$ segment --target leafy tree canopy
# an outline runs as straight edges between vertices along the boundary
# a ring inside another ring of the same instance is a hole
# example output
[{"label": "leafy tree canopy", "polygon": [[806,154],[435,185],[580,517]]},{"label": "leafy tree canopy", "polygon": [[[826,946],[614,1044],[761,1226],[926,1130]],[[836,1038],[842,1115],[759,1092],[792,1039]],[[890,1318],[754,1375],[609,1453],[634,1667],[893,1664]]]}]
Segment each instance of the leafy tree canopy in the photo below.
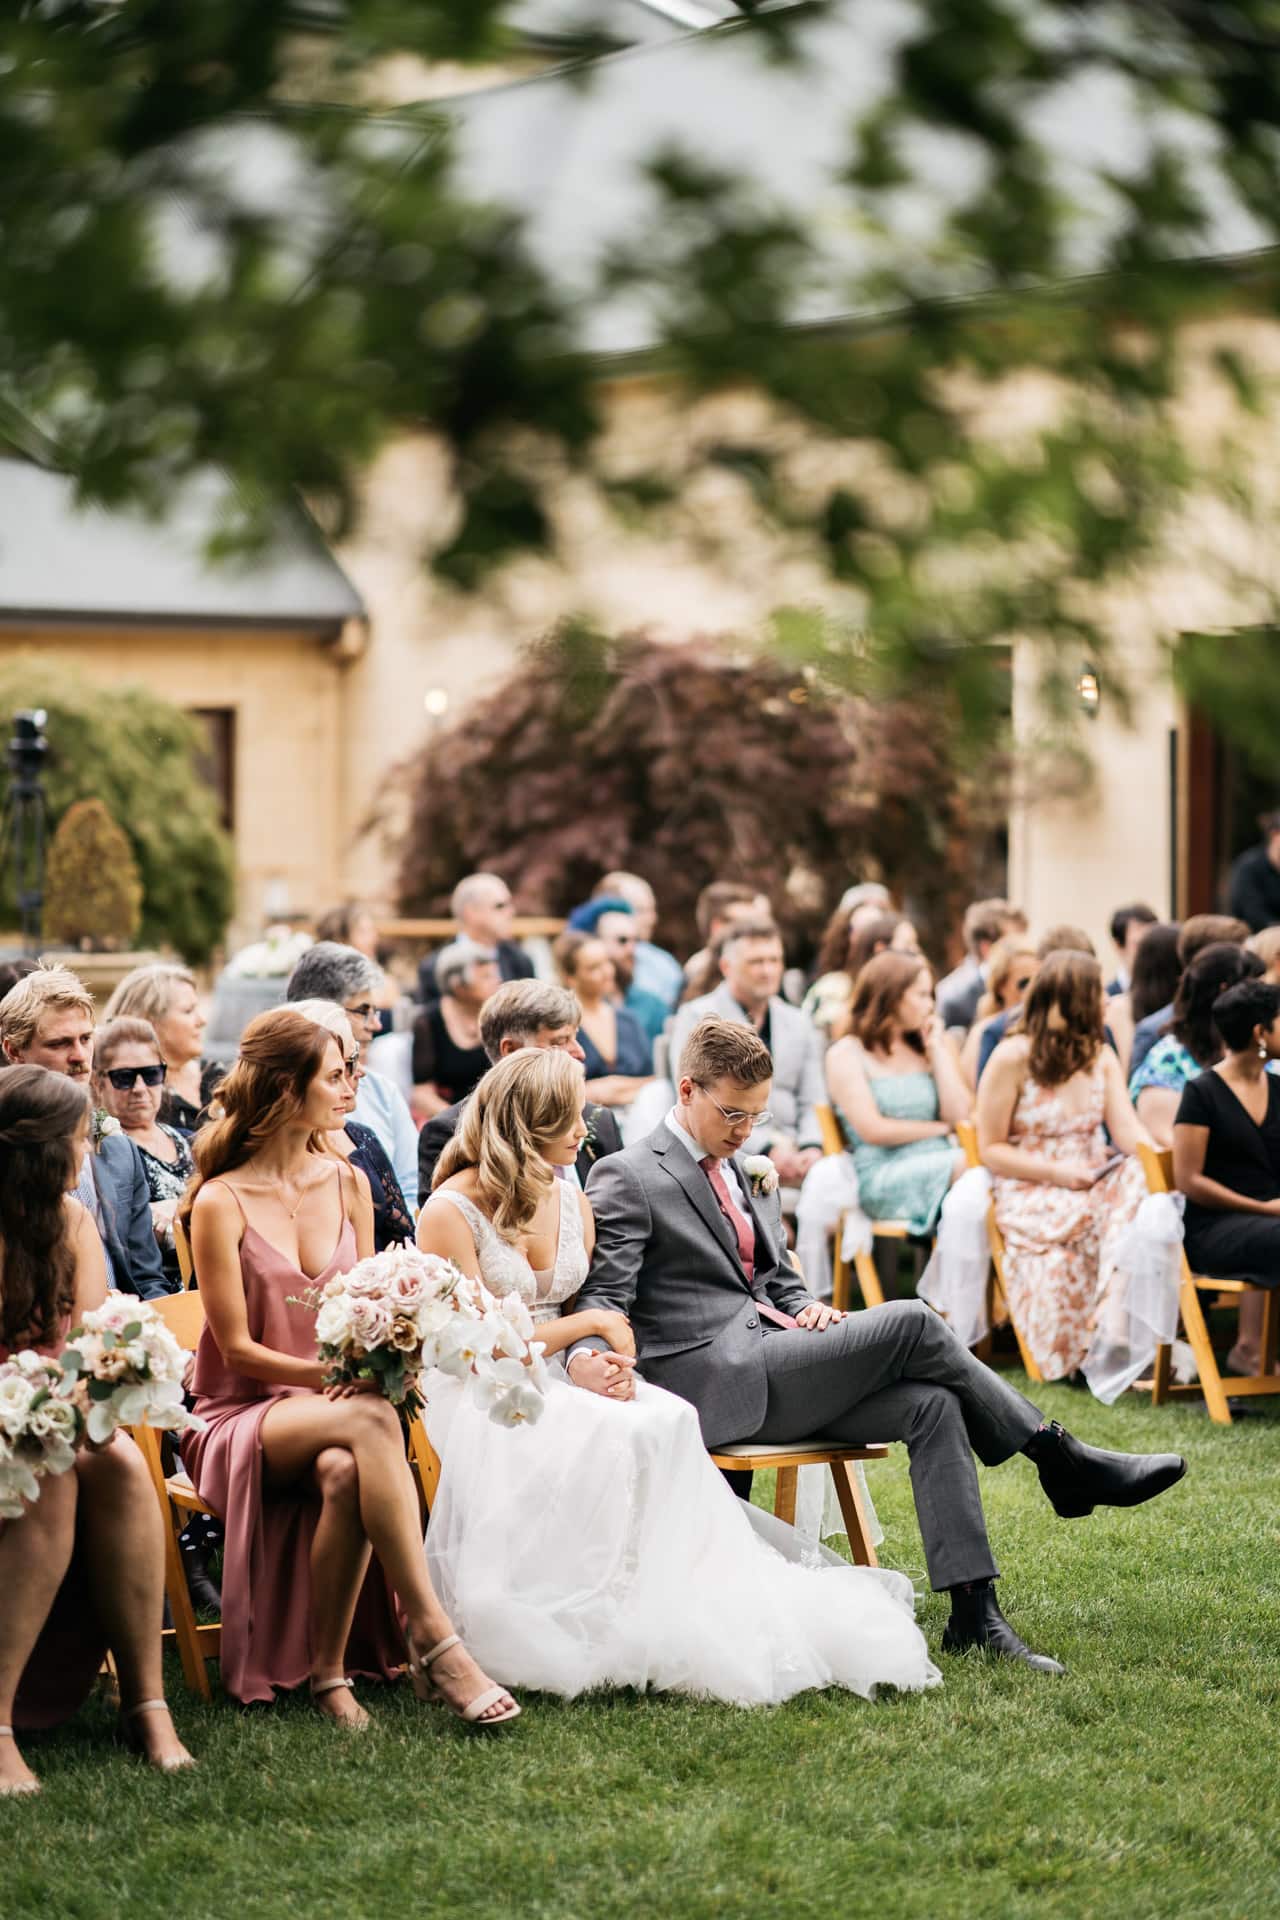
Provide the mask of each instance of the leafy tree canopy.
[{"label": "leafy tree canopy", "polygon": [[[296,486],[338,531],[351,515],[353,477],[389,434],[429,427],[452,449],[461,520],[432,560],[463,582],[516,547],[553,544],[546,483],[574,467],[595,475],[612,500],[662,512],[708,469],[729,474],[771,524],[819,554],[854,609],[847,627],[793,612],[787,633],[843,684],[875,695],[950,681],[969,727],[989,730],[1001,708],[992,639],[1042,640],[1046,690],[1063,714],[1083,654],[1122,681],[1102,609],[1109,590],[1156,556],[1189,486],[1227,483],[1227,470],[1194,472],[1175,411],[1185,383],[1184,324],[1241,298],[1238,262],[1215,260],[1228,230],[1254,258],[1248,299],[1270,315],[1277,290],[1268,260],[1280,214],[1280,26],[1272,0],[919,0],[898,10],[847,1],[763,9],[729,35],[754,37],[763,60],[812,61],[822,31],[864,36],[886,79],[820,199],[821,228],[861,244],[825,249],[808,208],[790,208],[699,153],[696,130],[646,160],[652,212],[629,225],[573,297],[547,280],[513,214],[465,203],[441,118],[351,111],[353,83],[386,55],[485,60],[506,47],[504,0],[339,0],[309,8],[279,0],[28,0],[0,16],[0,438],[28,448],[34,434],[97,501],[161,501],[175,475],[211,463],[234,484],[241,536],[260,532]],[[581,348],[580,313],[627,288],[643,290],[657,361],[691,398],[749,384],[770,398],[779,432],[692,442],[677,459],[619,470],[603,460],[593,369]],[[1003,435],[992,432],[993,403],[1027,372],[1047,380],[1054,404]],[[1260,404],[1258,377],[1237,351],[1220,351],[1212,370],[1242,408]],[[300,24],[323,23],[326,55],[300,100],[295,61]],[[823,478],[794,469],[794,428],[844,455]],[[1091,132],[1114,123],[1126,129],[1119,160]],[[796,329],[811,314],[856,321]]]},{"label": "leafy tree canopy", "polygon": [[[233,906],[233,862],[229,839],[219,824],[215,796],[197,771],[203,740],[197,721],[140,686],[103,690],[41,656],[11,658],[0,667],[0,716],[28,706],[46,709],[49,748],[45,776],[50,828],[55,829],[75,802],[96,798],[127,836],[143,884],[140,937],[147,945],[170,946],[190,962],[204,962],[221,938]],[[8,861],[0,872],[0,925],[17,924]]]},{"label": "leafy tree canopy", "polygon": [[633,634],[611,642],[570,623],[527,651],[503,685],[464,714],[401,774],[409,790],[409,824],[401,849],[400,898],[406,913],[444,913],[455,880],[469,871],[494,870],[508,879],[524,911],[564,913],[589,894],[606,870],[626,868],[650,879],[663,906],[659,937],[684,953],[698,946],[693,906],[702,887],[715,878],[758,884],[792,938],[811,939],[853,879],[891,873],[941,950],[980,874],[983,832],[997,816],[1002,797],[988,770],[984,789],[956,769],[953,714],[945,697],[877,709],[873,721],[864,702],[825,693],[815,675],[702,639],[676,645]]}]

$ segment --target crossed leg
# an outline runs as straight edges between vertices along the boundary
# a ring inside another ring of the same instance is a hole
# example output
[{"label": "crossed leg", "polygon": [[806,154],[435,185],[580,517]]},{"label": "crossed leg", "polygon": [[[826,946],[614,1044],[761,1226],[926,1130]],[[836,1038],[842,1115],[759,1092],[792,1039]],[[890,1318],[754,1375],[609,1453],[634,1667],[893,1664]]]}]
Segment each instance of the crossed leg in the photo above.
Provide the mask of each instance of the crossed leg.
[{"label": "crossed leg", "polygon": [[[452,1633],[452,1626],[431,1585],[424,1552],[418,1503],[396,1411],[376,1393],[331,1398],[319,1393],[278,1398],[263,1417],[261,1440],[268,1483],[281,1488],[309,1481],[321,1493],[322,1511],[313,1548],[312,1626],[315,1651],[312,1684],[341,1674],[354,1610],[372,1550],[404,1608],[414,1657]],[[459,1644],[433,1664],[429,1679],[458,1710],[493,1684]],[[345,1688],[319,1696],[318,1705],[338,1719],[364,1718]],[[482,1714],[480,1722],[500,1716],[511,1704],[505,1694]]]}]

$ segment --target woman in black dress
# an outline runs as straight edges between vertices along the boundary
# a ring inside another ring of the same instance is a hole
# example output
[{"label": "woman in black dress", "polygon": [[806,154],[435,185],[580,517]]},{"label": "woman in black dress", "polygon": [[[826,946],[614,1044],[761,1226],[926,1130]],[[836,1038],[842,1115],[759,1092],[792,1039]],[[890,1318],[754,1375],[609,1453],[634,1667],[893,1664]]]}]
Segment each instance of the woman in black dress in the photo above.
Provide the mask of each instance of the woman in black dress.
[{"label": "woman in black dress", "polygon": [[1267,1288],[1280,1284],[1280,1077],[1268,1070],[1268,1062],[1280,1057],[1280,988],[1258,979],[1233,986],[1213,1003],[1213,1018],[1226,1050],[1220,1063],[1188,1083],[1181,1097],[1173,1135],[1174,1184],[1186,1195],[1185,1249],[1193,1270],[1213,1277],[1242,1279]]}]

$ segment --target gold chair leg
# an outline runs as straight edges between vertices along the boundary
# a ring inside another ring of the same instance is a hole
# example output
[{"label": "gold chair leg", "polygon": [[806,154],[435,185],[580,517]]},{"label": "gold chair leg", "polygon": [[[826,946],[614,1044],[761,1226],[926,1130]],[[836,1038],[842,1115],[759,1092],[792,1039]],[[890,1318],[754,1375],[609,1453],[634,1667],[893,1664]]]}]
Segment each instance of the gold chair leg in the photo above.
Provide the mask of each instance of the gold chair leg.
[{"label": "gold chair leg", "polygon": [[1172,1347],[1164,1344],[1157,1346],[1154,1366],[1152,1390],[1152,1406],[1166,1404],[1170,1397],[1171,1365]]},{"label": "gold chair leg", "polygon": [[146,1426],[131,1429],[132,1436],[140,1448],[161,1505],[164,1539],[165,1589],[186,1686],[206,1702],[212,1697],[207,1668],[199,1637],[198,1626],[183,1567],[178,1539],[180,1528],[166,1489],[158,1432]]},{"label": "gold chair leg", "polygon": [[854,1564],[872,1567],[878,1566],[878,1560],[871,1537],[869,1520],[853,1462],[830,1462],[830,1468]]},{"label": "gold chair leg", "polygon": [[848,1311],[850,1307],[850,1295],[849,1272],[842,1250],[843,1218],[836,1227],[833,1261],[832,1304],[837,1310]]},{"label": "gold chair leg", "polygon": [[885,1304],[885,1298],[875,1263],[873,1250],[855,1254],[854,1263],[864,1304],[867,1308]]},{"label": "gold chair leg", "polygon": [[1180,1303],[1183,1325],[1196,1360],[1200,1384],[1210,1417],[1217,1424],[1232,1425],[1232,1417],[1196,1288],[1185,1279],[1180,1290]]},{"label": "gold chair leg", "polygon": [[777,1468],[776,1473],[776,1483],[774,1513],[777,1518],[789,1525],[794,1525],[797,1501],[798,1479],[798,1468],[792,1466]]}]

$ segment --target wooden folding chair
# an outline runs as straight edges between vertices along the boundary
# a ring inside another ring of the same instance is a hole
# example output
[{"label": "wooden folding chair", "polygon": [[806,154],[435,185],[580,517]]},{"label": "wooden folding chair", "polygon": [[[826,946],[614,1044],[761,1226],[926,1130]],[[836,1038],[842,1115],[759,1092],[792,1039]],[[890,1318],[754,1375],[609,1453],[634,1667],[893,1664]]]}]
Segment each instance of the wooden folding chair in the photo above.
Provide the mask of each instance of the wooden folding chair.
[{"label": "wooden folding chair", "polygon": [[[849,1269],[842,1252],[844,1215],[836,1225],[832,1267],[832,1304],[839,1309],[849,1310],[851,1290]],[[884,1305],[884,1295],[872,1252],[855,1253],[853,1264],[865,1306]],[[833,1109],[828,1105],[819,1105],[816,1110],[821,1132],[824,1155],[839,1154],[848,1149]],[[903,1239],[908,1238],[909,1230],[906,1222],[887,1220],[872,1223],[873,1237]]]},{"label": "wooden folding chair", "polygon": [[418,1479],[424,1512],[428,1515],[438,1490],[442,1469],[440,1457],[430,1442],[420,1415],[414,1421],[409,1431],[408,1446],[409,1459]]},{"label": "wooden folding chair", "polygon": [[195,1283],[194,1269],[189,1239],[181,1221],[175,1217],[173,1225],[175,1247],[183,1288],[190,1289]]},{"label": "wooden folding chair", "polygon": [[[1280,1394],[1280,1377],[1274,1374],[1280,1325],[1280,1304],[1273,1289],[1259,1288],[1246,1281],[1216,1278],[1192,1273],[1184,1251],[1182,1255],[1179,1300],[1180,1319],[1198,1366],[1198,1381],[1182,1385],[1171,1380],[1171,1347],[1163,1345],[1157,1349],[1152,1390],[1152,1405],[1162,1404],[1175,1395],[1203,1395],[1210,1418],[1218,1424],[1232,1424],[1229,1397]],[[1224,1383],[1210,1339],[1199,1296],[1202,1291],[1223,1297],[1236,1306],[1246,1294],[1261,1293],[1264,1299],[1260,1373],[1231,1379],[1229,1389]],[[1151,1194],[1172,1192],[1172,1152],[1155,1150],[1140,1143],[1138,1150]]]},{"label": "wooden folding chair", "polygon": [[[176,1642],[187,1687],[206,1701],[212,1696],[205,1662],[220,1655],[221,1625],[197,1623],[183,1568],[179,1540],[187,1515],[213,1512],[206,1501],[201,1499],[185,1475],[165,1475],[160,1433],[154,1428],[139,1425],[130,1431],[145,1460],[161,1507],[164,1524],[165,1589],[173,1624],[163,1637]],[[154,1300],[153,1304],[183,1347],[195,1348],[205,1321],[204,1306],[198,1291],[190,1290]]]},{"label": "wooden folding chair", "polygon": [[779,1444],[737,1443],[710,1450],[710,1460],[721,1471],[776,1471],[775,1516],[792,1525],[795,1519],[798,1468],[807,1465],[827,1465],[830,1469],[855,1564],[874,1567],[878,1565],[865,1504],[851,1463],[886,1458],[889,1450],[884,1444],[855,1447],[816,1439],[808,1442]]},{"label": "wooden folding chair", "polygon": [[[1041,1382],[1043,1376],[1022,1336],[1010,1309],[1004,1283],[1004,1241],[996,1219],[993,1200],[987,1215],[988,1237],[992,1259],[990,1318],[992,1324],[1008,1324],[1012,1326],[1024,1371],[1033,1382]],[[982,1166],[976,1126],[968,1121],[957,1125],[955,1134],[971,1168]]]}]

